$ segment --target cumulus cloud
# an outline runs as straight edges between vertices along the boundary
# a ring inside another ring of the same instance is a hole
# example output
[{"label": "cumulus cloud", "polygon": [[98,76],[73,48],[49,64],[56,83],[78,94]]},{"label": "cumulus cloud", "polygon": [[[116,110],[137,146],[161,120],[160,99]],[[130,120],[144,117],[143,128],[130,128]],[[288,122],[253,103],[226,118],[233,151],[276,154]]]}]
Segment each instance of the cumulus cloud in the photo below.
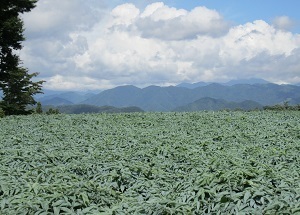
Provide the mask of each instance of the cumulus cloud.
[{"label": "cumulus cloud", "polygon": [[23,17],[26,23],[26,34],[28,39],[41,38],[39,37],[48,38],[53,38],[57,39],[68,38],[68,34],[72,32],[80,29],[85,30],[89,29],[103,17],[103,9],[104,5],[101,1],[87,0],[66,0],[62,1],[58,0],[45,0],[41,1],[38,1],[36,7],[29,13],[24,14]]},{"label": "cumulus cloud", "polygon": [[[288,31],[260,20],[233,26],[227,24],[231,21],[226,20],[217,11],[200,6],[189,11],[171,7],[161,2],[151,3],[143,9],[129,3],[119,5],[112,9],[103,8],[95,0],[67,0],[62,10],[49,3],[59,0],[43,0],[29,17],[24,17],[28,38],[21,53],[24,64],[33,72],[40,72],[40,77],[48,82],[44,86],[51,89],[104,89],[119,85],[130,84],[142,87],[153,84],[161,85],[176,84],[185,81],[191,82],[202,81],[227,81],[231,79],[256,77],[279,83],[296,83],[300,81],[300,66],[299,62],[300,52],[300,35]],[[32,21],[41,15],[47,9],[49,14],[59,14],[64,10],[65,14],[56,17],[59,21],[46,17],[36,22]],[[87,11],[92,11],[81,19],[75,19]],[[43,27],[41,23],[45,20],[47,27]],[[67,19],[67,24],[62,21]],[[57,32],[53,33],[56,28]]]},{"label": "cumulus cloud", "polygon": [[197,7],[190,11],[188,11],[181,9],[171,8],[167,6],[160,2],[149,5],[141,15],[140,19],[136,23],[137,27],[141,32],[143,37],[150,38],[152,37],[161,39],[170,40],[195,39],[198,36],[204,35],[217,36],[224,34],[227,29],[228,29],[229,25],[217,11],[209,9],[205,7]]}]

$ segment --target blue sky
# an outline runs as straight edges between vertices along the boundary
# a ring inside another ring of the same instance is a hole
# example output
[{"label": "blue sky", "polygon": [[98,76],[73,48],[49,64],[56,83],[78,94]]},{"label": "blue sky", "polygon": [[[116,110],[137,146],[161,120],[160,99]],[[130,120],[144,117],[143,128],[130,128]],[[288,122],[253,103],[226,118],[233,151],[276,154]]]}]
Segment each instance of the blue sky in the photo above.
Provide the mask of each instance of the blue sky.
[{"label": "blue sky", "polygon": [[242,23],[258,19],[262,19],[266,20],[274,18],[272,17],[287,15],[295,19],[299,20],[300,16],[299,10],[300,6],[300,1],[294,0],[197,0],[193,1],[163,1],[169,4],[175,6],[173,7],[191,9],[197,6],[205,6],[211,9],[215,9],[229,19],[233,18],[236,22]]},{"label": "blue sky", "polygon": [[197,0],[179,1],[181,0],[173,1],[170,0],[166,1],[162,1],[169,5],[178,8],[184,8],[190,10],[198,6],[205,6],[211,9],[214,9],[218,11],[227,19],[239,24],[243,24],[249,22],[260,19],[270,22],[276,17],[281,16],[288,16],[295,21],[295,25],[293,29],[294,32],[300,32],[300,15],[299,11],[300,5],[300,1],[296,0]]},{"label": "blue sky", "polygon": [[261,78],[271,82],[282,84],[291,84],[300,83],[300,14],[298,10],[300,6],[300,0],[212,0],[176,1],[132,0],[128,1],[114,0],[40,0],[34,10],[24,16],[26,42],[23,49],[20,53],[25,66],[31,71],[40,73],[40,78],[47,81],[44,85],[46,89],[71,90],[82,90],[105,89],[121,85],[131,84],[140,87],[151,85],[173,85],[183,82],[197,82],[201,81],[218,82],[224,82],[235,79]]}]

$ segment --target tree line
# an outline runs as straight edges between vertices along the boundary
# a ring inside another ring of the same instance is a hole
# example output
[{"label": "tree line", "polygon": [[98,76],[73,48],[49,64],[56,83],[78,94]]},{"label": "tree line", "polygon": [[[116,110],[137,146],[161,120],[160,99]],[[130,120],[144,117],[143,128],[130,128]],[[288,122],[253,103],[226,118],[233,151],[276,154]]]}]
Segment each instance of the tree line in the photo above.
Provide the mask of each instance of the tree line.
[{"label": "tree line", "polygon": [[300,104],[294,105],[289,105],[289,104],[287,101],[282,104],[278,104],[271,106],[264,106],[264,108],[262,109],[266,110],[281,111],[285,111],[289,110],[296,111],[300,111]]}]

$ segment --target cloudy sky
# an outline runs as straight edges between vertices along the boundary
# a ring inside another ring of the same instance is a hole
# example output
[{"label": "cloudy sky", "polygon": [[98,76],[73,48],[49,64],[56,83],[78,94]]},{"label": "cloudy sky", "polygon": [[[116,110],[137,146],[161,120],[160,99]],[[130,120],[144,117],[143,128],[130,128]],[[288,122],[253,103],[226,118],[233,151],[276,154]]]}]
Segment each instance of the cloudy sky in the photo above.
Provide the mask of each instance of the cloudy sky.
[{"label": "cloudy sky", "polygon": [[131,84],[140,87],[151,85],[167,86],[185,82],[192,83],[202,81],[224,82],[235,79],[260,78],[276,83],[300,83],[300,23],[300,0],[174,0],[159,1],[145,0],[122,1],[118,0],[39,0],[35,9],[23,16],[26,30],[25,32],[26,40],[20,54],[24,64],[31,72],[40,72],[38,78],[46,81],[43,88],[55,90],[85,90],[106,89],[121,85]]}]

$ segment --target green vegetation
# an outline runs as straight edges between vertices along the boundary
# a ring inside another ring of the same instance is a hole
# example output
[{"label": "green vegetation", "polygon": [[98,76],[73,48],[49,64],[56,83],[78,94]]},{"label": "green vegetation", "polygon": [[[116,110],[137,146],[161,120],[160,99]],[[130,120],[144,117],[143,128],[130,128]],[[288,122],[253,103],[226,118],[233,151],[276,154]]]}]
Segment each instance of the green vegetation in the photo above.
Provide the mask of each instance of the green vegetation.
[{"label": "green vegetation", "polygon": [[300,145],[300,111],[257,111],[255,112],[219,112],[106,114],[56,115],[9,116],[0,120],[0,214],[300,214],[300,159],[299,155]]},{"label": "green vegetation", "polygon": [[27,108],[28,105],[34,105],[36,102],[33,97],[35,94],[40,93],[43,81],[33,82],[32,78],[36,77],[38,73],[29,74],[28,70],[20,65],[21,61],[16,51],[20,50],[22,47],[22,43],[25,39],[23,34],[24,30],[23,26],[23,22],[20,16],[23,13],[31,11],[35,6],[36,0],[24,0],[20,1],[10,0],[1,1],[0,8],[0,81],[0,88],[3,92],[3,99],[0,103],[0,107],[2,108],[6,115],[19,115],[32,113]]},{"label": "green vegetation", "polygon": [[40,102],[37,102],[37,105],[35,111],[37,114],[42,114],[43,112],[42,106]]},{"label": "green vegetation", "polygon": [[6,115],[5,114],[2,108],[0,108],[0,118],[2,118]]},{"label": "green vegetation", "polygon": [[111,106],[98,106],[82,104],[78,104],[76,105],[71,105],[57,106],[57,108],[61,113],[72,114],[92,113],[123,113],[140,112],[144,112],[143,110],[137,107],[125,107],[119,108]]},{"label": "green vegetation", "polygon": [[53,108],[49,108],[46,112],[46,114],[50,115],[53,114],[59,114],[60,113],[58,109]]},{"label": "green vegetation", "polygon": [[300,111],[300,104],[294,105],[289,105],[289,103],[287,102],[282,103],[284,104],[278,104],[271,106],[266,106],[265,105],[264,110],[281,111]]},{"label": "green vegetation", "polygon": [[229,102],[225,100],[221,99],[215,99],[207,97],[205,97],[188,104],[174,109],[174,111],[192,112],[196,111],[207,110],[212,110],[216,111],[223,110],[239,110],[243,111],[256,110],[262,109],[262,105],[256,102],[246,100],[242,102]]}]

